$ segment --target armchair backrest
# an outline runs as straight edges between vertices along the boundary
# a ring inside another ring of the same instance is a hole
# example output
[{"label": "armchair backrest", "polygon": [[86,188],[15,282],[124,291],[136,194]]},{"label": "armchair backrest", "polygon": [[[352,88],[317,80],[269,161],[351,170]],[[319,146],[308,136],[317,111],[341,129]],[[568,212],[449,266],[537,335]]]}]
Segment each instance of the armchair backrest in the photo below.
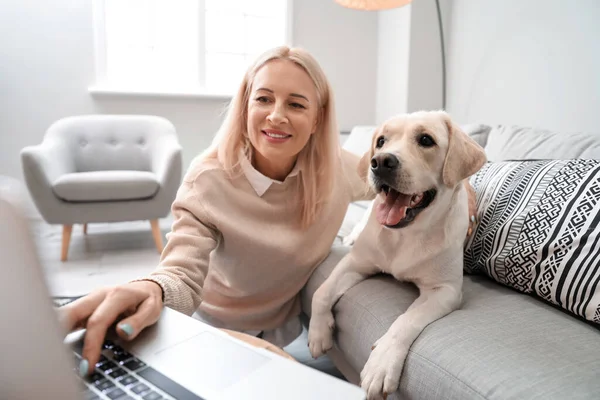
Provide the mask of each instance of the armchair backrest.
[{"label": "armchair backrest", "polygon": [[85,172],[105,170],[127,170],[150,171],[154,144],[161,137],[167,135],[176,135],[175,129],[171,122],[164,118],[156,116],[136,115],[85,115],[65,118],[57,121],[50,126],[43,140],[59,141],[65,143],[71,156],[76,172]]}]

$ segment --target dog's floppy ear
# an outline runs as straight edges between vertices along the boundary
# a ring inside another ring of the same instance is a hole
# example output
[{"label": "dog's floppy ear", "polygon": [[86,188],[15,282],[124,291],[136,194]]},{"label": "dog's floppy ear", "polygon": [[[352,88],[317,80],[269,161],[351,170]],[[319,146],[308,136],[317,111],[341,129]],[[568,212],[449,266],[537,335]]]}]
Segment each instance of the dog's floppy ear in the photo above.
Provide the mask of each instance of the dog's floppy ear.
[{"label": "dog's floppy ear", "polygon": [[445,122],[448,130],[448,149],[443,168],[443,183],[449,187],[453,187],[459,182],[475,173],[486,163],[487,159],[485,152],[481,146],[461,130],[450,118],[446,118]]},{"label": "dog's floppy ear", "polygon": [[359,162],[357,167],[359,176],[366,184],[368,181],[368,173],[370,169],[370,162],[374,154],[375,142],[379,134],[379,127],[373,133],[370,149],[364,153]]}]

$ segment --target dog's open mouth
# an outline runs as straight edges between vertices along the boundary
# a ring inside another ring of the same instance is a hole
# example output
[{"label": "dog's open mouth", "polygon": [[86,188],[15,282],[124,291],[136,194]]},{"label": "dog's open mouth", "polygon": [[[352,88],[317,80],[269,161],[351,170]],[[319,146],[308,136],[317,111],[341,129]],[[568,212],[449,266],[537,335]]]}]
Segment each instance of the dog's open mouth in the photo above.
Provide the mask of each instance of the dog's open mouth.
[{"label": "dog's open mouth", "polygon": [[376,216],[379,223],[390,228],[401,228],[406,226],[423,210],[430,205],[436,195],[436,189],[431,189],[422,193],[414,194],[405,194],[399,192],[387,185],[383,184],[380,188],[380,192],[385,195],[385,201],[378,205],[376,212]]}]

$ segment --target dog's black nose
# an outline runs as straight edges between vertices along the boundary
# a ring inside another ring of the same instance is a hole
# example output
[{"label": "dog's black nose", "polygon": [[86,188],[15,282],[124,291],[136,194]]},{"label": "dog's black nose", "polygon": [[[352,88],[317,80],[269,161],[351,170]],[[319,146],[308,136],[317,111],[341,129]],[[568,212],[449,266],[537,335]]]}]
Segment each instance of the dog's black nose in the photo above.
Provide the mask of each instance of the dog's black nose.
[{"label": "dog's black nose", "polygon": [[397,157],[389,153],[381,153],[374,156],[371,160],[371,170],[375,173],[383,173],[383,174],[392,172],[397,169],[399,165],[399,161]]}]

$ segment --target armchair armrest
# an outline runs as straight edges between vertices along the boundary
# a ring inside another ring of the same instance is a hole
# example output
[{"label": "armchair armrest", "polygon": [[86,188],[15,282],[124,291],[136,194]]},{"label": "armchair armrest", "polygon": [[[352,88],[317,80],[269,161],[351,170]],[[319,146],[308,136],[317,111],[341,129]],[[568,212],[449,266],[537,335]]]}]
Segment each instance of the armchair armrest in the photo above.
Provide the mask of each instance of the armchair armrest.
[{"label": "armchair armrest", "polygon": [[52,223],[58,223],[59,213],[62,201],[53,194],[52,189],[52,185],[58,177],[64,174],[75,172],[75,166],[66,144],[57,141],[45,140],[42,144],[23,148],[20,153],[23,172],[27,188],[38,210],[47,222]]},{"label": "armchair armrest", "polygon": [[162,136],[154,142],[151,158],[151,170],[156,176],[162,188],[166,187],[173,183],[172,180],[176,180],[176,185],[179,186],[181,177],[182,165],[182,158],[181,151],[182,149],[175,136]]},{"label": "armchair armrest", "polygon": [[21,157],[23,172],[29,187],[32,184],[40,185],[44,187],[51,187],[53,182],[59,177],[64,174],[75,172],[74,163],[64,143],[60,143],[56,141],[47,141],[47,140],[38,145],[25,147],[21,151]]}]

